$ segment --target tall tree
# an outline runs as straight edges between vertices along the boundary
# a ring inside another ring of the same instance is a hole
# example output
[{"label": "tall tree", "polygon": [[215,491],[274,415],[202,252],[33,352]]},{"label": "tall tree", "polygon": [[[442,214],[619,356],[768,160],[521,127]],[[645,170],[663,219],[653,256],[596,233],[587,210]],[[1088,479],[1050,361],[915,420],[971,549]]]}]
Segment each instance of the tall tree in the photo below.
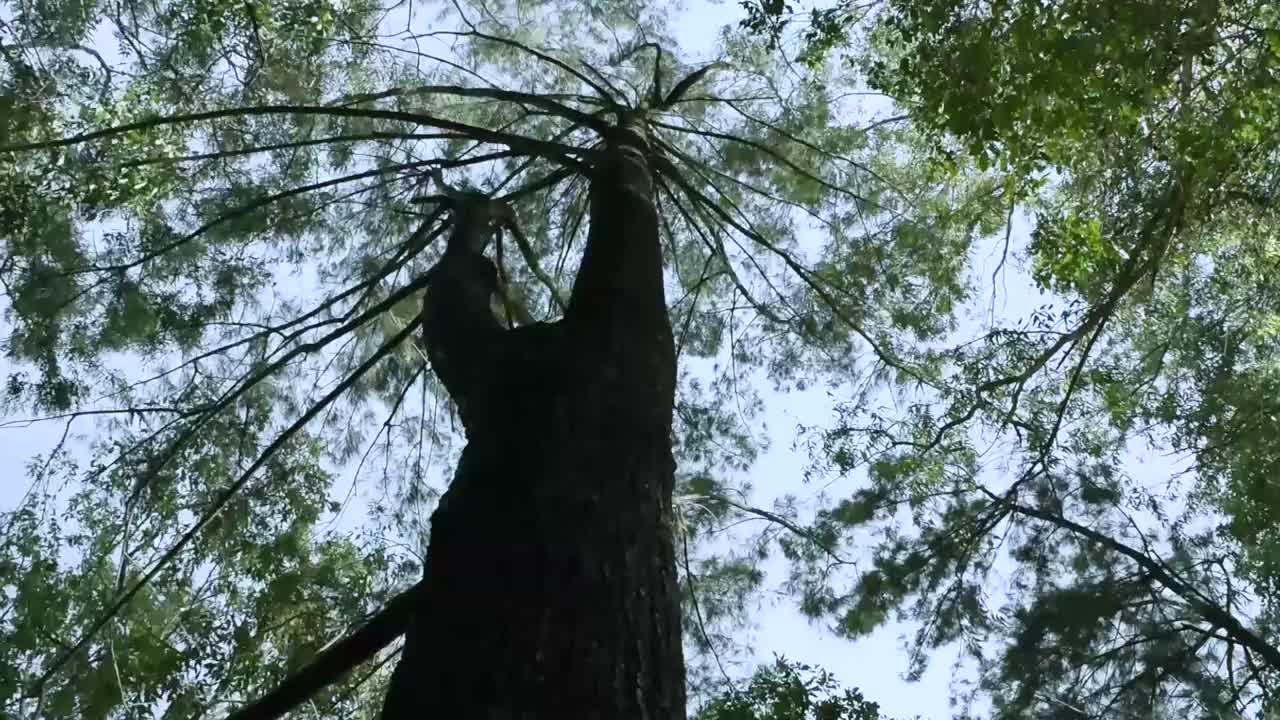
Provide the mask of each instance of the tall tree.
[{"label": "tall tree", "polygon": [[[900,344],[944,335],[965,289],[957,257],[1000,213],[979,203],[985,186],[930,178],[902,163],[898,136],[845,123],[847,76],[804,82],[750,37],[731,36],[719,65],[685,64],[665,30],[663,8],[625,2],[591,5],[588,23],[558,5],[442,5],[426,30],[419,4],[301,2],[14,5],[4,18],[5,103],[0,158],[4,284],[9,314],[7,404],[64,426],[102,418],[86,469],[64,442],[31,467],[36,490],[4,526],[3,585],[17,600],[4,618],[0,686],[13,713],[55,717],[224,713],[280,685],[274,708],[302,699],[336,714],[376,713],[392,657],[377,650],[406,616],[415,620],[385,711],[396,718],[433,702],[445,713],[523,712],[669,716],[683,712],[677,596],[690,611],[684,637],[694,649],[715,650],[716,629],[760,582],[752,557],[689,560],[700,533],[751,511],[729,476],[754,458],[752,373],[786,386],[850,379],[917,381]],[[376,481],[364,535],[325,532],[346,510],[333,480]],[[428,529],[433,459],[459,464]],[[434,409],[452,395],[467,444],[454,458],[450,417]],[[720,365],[712,383],[677,371],[677,361]],[[500,287],[501,322],[472,300]],[[497,206],[509,240],[484,239]],[[771,524],[809,544],[796,524],[774,514]],[[469,191],[432,192],[433,177]],[[388,601],[418,574],[421,589]],[[975,199],[968,208],[935,202],[940,197]],[[312,695],[318,675],[342,682]],[[867,347],[874,363],[860,364],[853,346]]]},{"label": "tall tree", "polygon": [[[491,231],[488,213],[457,206],[453,236],[428,286],[431,320],[424,326],[432,364],[462,413],[468,437],[454,479],[432,517],[423,588],[382,716],[389,719],[419,717],[423,698],[430,698],[433,712],[455,717],[681,717],[685,711],[684,677],[671,516],[674,465],[670,440],[676,374],[674,342],[663,294],[662,263],[646,121],[623,112],[614,125],[598,125],[604,144],[590,159],[589,235],[563,320],[502,331],[488,307],[496,275],[468,236]],[[435,291],[446,284],[461,291]]]}]

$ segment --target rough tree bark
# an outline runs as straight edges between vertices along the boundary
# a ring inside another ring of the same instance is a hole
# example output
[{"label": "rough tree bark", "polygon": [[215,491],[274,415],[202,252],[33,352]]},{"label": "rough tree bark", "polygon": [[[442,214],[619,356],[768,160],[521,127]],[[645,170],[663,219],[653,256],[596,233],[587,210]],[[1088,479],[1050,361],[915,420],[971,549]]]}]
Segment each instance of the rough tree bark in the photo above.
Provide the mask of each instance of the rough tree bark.
[{"label": "rough tree bark", "polygon": [[439,348],[454,362],[464,357],[472,368],[484,368],[485,383],[469,378],[445,382],[450,393],[464,395],[468,439],[452,484],[432,517],[425,580],[383,710],[385,720],[426,718],[483,720],[601,718],[672,720],[685,717],[684,671],[672,530],[673,461],[671,427],[676,374],[674,344],[663,295],[661,251],[646,144],[643,133],[620,127],[609,135],[591,176],[591,223],[585,252],[564,319],[505,331],[490,325],[480,336],[452,331]]}]

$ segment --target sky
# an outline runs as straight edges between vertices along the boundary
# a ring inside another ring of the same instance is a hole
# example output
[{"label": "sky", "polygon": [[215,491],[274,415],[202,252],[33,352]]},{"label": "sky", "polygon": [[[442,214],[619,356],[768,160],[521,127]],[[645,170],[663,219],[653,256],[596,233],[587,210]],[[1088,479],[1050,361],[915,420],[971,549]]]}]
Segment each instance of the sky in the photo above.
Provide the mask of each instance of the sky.
[{"label": "sky", "polygon": [[[942,719],[950,716],[948,683],[954,652],[942,651],[935,656],[929,670],[919,682],[907,683],[902,676],[908,665],[901,638],[913,628],[892,623],[860,641],[852,642],[837,638],[824,625],[811,623],[794,610],[792,601],[782,598],[764,603],[756,615],[753,642],[757,660],[767,662],[774,653],[827,668],[847,686],[858,687],[891,717]],[[778,496],[798,490],[809,458],[806,449],[793,447],[797,425],[822,425],[832,419],[833,398],[821,389],[787,395],[763,391],[767,409],[762,419],[771,434],[771,446],[746,477],[757,493],[753,501],[766,507]],[[40,424],[27,427],[0,424],[0,511],[14,508],[27,488],[26,459],[51,447],[61,435],[61,424]],[[998,259],[997,238],[974,250],[973,272],[981,287],[980,297],[987,297],[995,289],[997,315],[1020,316],[1024,310],[1047,300],[1034,291],[1027,275],[1014,263],[1006,264],[1006,275],[991,288],[991,272]],[[688,57],[712,60],[719,29],[742,15],[735,2],[698,0],[689,3],[674,29]],[[1020,217],[1013,229],[1011,244],[1015,249],[1026,244],[1027,222]],[[847,479],[826,490],[834,495],[853,491],[855,479]],[[11,369],[0,359],[0,378]],[[335,493],[346,486],[339,480]],[[975,314],[972,330],[980,323]],[[1,424],[14,418],[0,418]]]}]

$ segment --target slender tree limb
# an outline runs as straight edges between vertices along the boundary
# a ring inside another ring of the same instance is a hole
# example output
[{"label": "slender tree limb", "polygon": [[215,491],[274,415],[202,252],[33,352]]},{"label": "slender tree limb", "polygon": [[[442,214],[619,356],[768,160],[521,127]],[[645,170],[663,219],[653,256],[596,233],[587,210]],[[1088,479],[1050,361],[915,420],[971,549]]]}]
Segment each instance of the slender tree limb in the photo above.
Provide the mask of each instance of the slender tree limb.
[{"label": "slender tree limb", "polygon": [[682,551],[686,578],[689,585],[691,601],[695,619],[701,635],[712,655],[722,676],[730,688],[734,687],[733,681],[726,671],[719,654],[707,631],[705,622],[698,596],[698,578],[692,567],[688,545],[688,532],[683,527],[681,531]]},{"label": "slender tree limb", "polygon": [[[724,63],[713,62],[690,73],[678,82],[670,92],[661,101],[660,107],[667,108],[677,103],[712,70],[726,67]],[[655,93],[660,95],[661,91],[656,85],[658,75],[655,61]],[[659,60],[661,51],[659,47]]]},{"label": "slender tree limb", "polygon": [[1212,626],[1220,627],[1239,643],[1260,655],[1273,670],[1280,671],[1280,650],[1244,625],[1234,616],[1210,600],[1202,593],[1166,569],[1163,564],[1131,547],[1103,533],[1070,520],[1059,514],[1016,503],[1009,503],[1010,509],[1020,514],[1040,520],[1070,532],[1128,558],[1144,569],[1153,579],[1188,603],[1200,617]]},{"label": "slender tree limb", "polygon": [[361,103],[392,97],[408,97],[420,95],[450,95],[462,97],[491,99],[539,108],[547,112],[596,131],[602,131],[607,125],[600,118],[560,103],[547,96],[498,88],[482,88],[448,85],[424,85],[414,87],[396,88],[344,98],[344,106]]},{"label": "slender tree limb", "polygon": [[494,199],[508,203],[518,198],[533,194],[542,190],[553,187],[573,174],[573,170],[566,168],[560,168],[509,192]]},{"label": "slender tree limb", "polygon": [[[282,335],[281,348],[311,330],[348,320],[367,296],[368,290],[403,266],[405,262],[426,247],[443,232],[443,225],[430,229],[443,213],[443,209],[437,209],[424,220],[409,241],[401,245],[397,252],[368,278],[328,298],[307,312],[289,321],[265,327],[260,331],[199,354],[152,376],[128,385],[125,390],[160,379],[201,361],[263,338],[273,335]],[[366,291],[363,296],[353,304],[351,310],[335,317],[306,325],[285,335],[285,331],[309,320],[356,293]],[[103,397],[111,397],[114,393]]]},{"label": "slender tree limb", "polygon": [[613,107],[619,106],[617,100],[606,90],[587,76],[559,59],[514,40],[484,33],[477,30],[465,31],[437,31],[426,33],[423,37],[440,36],[453,36],[474,37],[504,45],[518,50],[550,64],[568,73],[588,86],[600,95],[601,99]]},{"label": "slender tree limb", "polygon": [[[346,509],[347,503],[353,494],[363,468],[384,432],[388,435],[386,442],[389,448],[392,432],[392,425],[410,389],[427,370],[428,364],[424,356],[423,361],[410,377],[403,385],[392,407],[375,435],[362,455],[352,475],[352,482],[350,490],[335,518],[329,522],[331,528],[340,520]],[[420,347],[417,348],[419,355],[425,355]]]},{"label": "slender tree limb", "polygon": [[709,498],[722,502],[742,512],[757,516],[769,522],[779,525],[793,534],[806,540],[821,550],[837,565],[854,565],[854,562],[843,557],[833,549],[822,542],[810,532],[778,514],[764,509],[739,503],[722,495],[716,495]]},{"label": "slender tree limb", "polygon": [[691,128],[664,122],[650,120],[653,125],[680,133],[703,136],[740,144],[758,151],[778,161],[794,172],[807,179],[834,193],[846,196],[856,201],[870,205],[876,205],[866,198],[845,188],[838,187],[803,168],[795,162],[781,153],[765,144],[730,134],[708,129]]},{"label": "slender tree limb", "polygon": [[882,363],[927,386],[932,384],[929,380],[901,361],[842,310],[828,291],[812,278],[810,273],[793,258],[757,233],[743,226],[726,211],[683,178],[668,159],[657,156],[655,164],[675,181],[682,191],[734,228],[776,255],[805,282],[834,314],[865,341]]},{"label": "slender tree limb", "polygon": [[679,200],[663,177],[659,176],[657,182],[659,188],[665,192],[685,222],[707,247],[711,256],[719,257],[723,260],[726,271],[737,291],[741,293],[751,307],[763,317],[779,325],[786,325],[787,321],[756,299],[734,269],[722,243],[714,243]]},{"label": "slender tree limb", "polygon": [[151,118],[52,140],[0,147],[0,154],[72,146],[140,130],[147,130],[159,127],[232,117],[268,115],[305,115],[375,119],[402,122],[456,131],[476,140],[506,146],[527,154],[545,157],[581,167],[580,156],[587,154],[579,148],[488,129],[423,113],[391,110],[323,106],[266,105],[260,106],[230,108]]},{"label": "slender tree limb", "polygon": [[549,292],[553,301],[562,313],[566,312],[568,308],[568,303],[555,281],[541,266],[527,238],[516,222],[512,221],[504,224],[514,239],[530,271]]},{"label": "slender tree limb", "polygon": [[[754,122],[788,140],[829,159],[843,162],[858,171],[865,173],[883,183],[901,197],[906,198],[905,194],[891,183],[877,174],[871,168],[844,155],[835,153],[790,132],[778,125],[748,112],[740,107],[740,104],[732,99],[727,99],[721,101],[748,121]],[[894,121],[907,120],[909,116],[901,115],[890,119]]]},{"label": "slender tree limb", "polygon": [[[143,576],[113,602],[75,643],[54,660],[28,690],[27,697],[40,697],[47,681],[63,667],[78,652],[83,649],[104,626],[131,602],[134,597],[168,566],[221,511],[267,461],[295,435],[321,412],[349,389],[380,361],[390,354],[417,329],[419,322],[416,318],[378,349],[339,384],[277,436],[258,456],[253,463],[216,497],[209,508],[151,567]],[[414,285],[408,285],[405,290],[416,289]],[[402,290],[404,296],[410,294]]]},{"label": "slender tree limb", "polygon": [[319,653],[310,663],[287,678],[267,694],[230,714],[227,720],[277,720],[372,657],[404,633],[415,606],[425,591],[426,583],[425,579],[398,595],[361,627]]},{"label": "slender tree limb", "polygon": [[[367,279],[326,300],[303,315],[200,354],[151,377],[128,385],[126,389],[159,379],[204,360],[273,334],[282,334],[284,330],[297,325],[319,314],[343,299],[363,289],[367,290],[402,266],[404,262],[431,243],[443,230],[445,226],[432,227],[444,210],[438,209],[423,221],[408,242],[404,243],[396,254]],[[126,507],[126,512],[130,506],[155,478],[177,449],[198,431],[213,415],[225,408],[230,400],[223,399],[195,408],[192,412],[182,415],[117,453],[112,460],[92,472],[91,477],[98,476],[114,467],[135,451],[160,437],[163,433],[189,415],[199,414],[194,426],[183,431],[170,445],[158,464],[150,465],[146,473],[137,479]],[[320,327],[349,320],[367,295],[353,305],[351,310],[335,318],[306,325],[292,332],[282,341],[281,348],[307,332]],[[309,352],[320,348],[332,340],[321,339]],[[260,375],[249,380],[250,386],[262,380],[266,376]],[[248,387],[240,387],[234,394],[238,398]],[[377,307],[385,309],[385,302]]]},{"label": "slender tree limb", "polygon": [[238,149],[178,156],[154,156],[122,162],[117,167],[126,168],[160,164],[173,164],[230,158],[266,152],[340,143],[351,143],[372,140],[435,140],[466,139],[470,136],[460,133],[418,133],[373,132],[369,133],[340,135]]},{"label": "slender tree limb", "polygon": [[710,166],[662,139],[658,139],[657,143],[666,152],[691,167],[708,182],[715,177],[722,179],[759,196],[769,201],[795,208],[829,229],[833,228],[834,223],[807,205],[777,196],[763,188]]},{"label": "slender tree limb", "polygon": [[117,415],[126,414],[131,416],[150,414],[188,415],[199,412],[201,408],[185,408],[162,406],[144,406],[138,407],[111,408],[80,410],[51,415],[21,418],[0,422],[0,429],[15,428],[25,428],[36,424],[59,420],[74,419],[85,416]]},{"label": "slender tree limb", "polygon": [[[131,261],[109,265],[95,265],[68,271],[69,276],[91,273],[107,273],[128,270],[145,264],[197,238],[218,226],[249,214],[281,200],[332,187],[374,177],[425,167],[436,167],[457,163],[436,159],[431,159],[393,165],[290,188],[241,205],[206,222],[196,229]],[[498,157],[511,156],[509,150],[485,158],[475,159],[469,162],[481,162]]]},{"label": "slender tree limb", "polygon": [[362,686],[379,672],[386,665],[402,656],[403,652],[403,645],[388,653],[377,661],[367,672],[353,683],[344,691],[342,695],[335,699],[335,704],[339,704],[344,701],[352,697]]}]

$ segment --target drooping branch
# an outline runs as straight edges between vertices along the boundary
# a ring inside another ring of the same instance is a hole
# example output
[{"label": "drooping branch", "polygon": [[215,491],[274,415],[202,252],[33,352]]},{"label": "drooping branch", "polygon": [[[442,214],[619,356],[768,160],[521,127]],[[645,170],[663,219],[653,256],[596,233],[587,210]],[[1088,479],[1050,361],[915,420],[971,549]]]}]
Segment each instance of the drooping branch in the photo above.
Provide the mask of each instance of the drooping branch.
[{"label": "drooping branch", "polygon": [[831,559],[835,565],[854,565],[855,563],[839,554],[834,548],[824,542],[813,533],[782,516],[764,509],[740,503],[722,495],[709,496],[715,500],[726,504],[746,514],[753,515],[783,528],[795,535],[811,543]]},{"label": "drooping branch", "polygon": [[426,167],[456,166],[460,164],[472,164],[512,155],[512,151],[504,151],[465,161],[456,161],[433,159],[397,164],[290,188],[241,205],[206,222],[196,229],[133,260],[110,265],[96,265],[70,270],[66,274],[75,275],[93,273],[107,273],[123,271],[144,265],[181,246],[196,239],[220,225],[242,217],[280,201],[293,197],[298,197],[315,191],[394,173]]},{"label": "drooping branch", "polygon": [[287,678],[265,695],[231,714],[227,720],[275,720],[285,715],[346,674],[371,658],[405,632],[414,607],[424,591],[426,584],[425,579],[398,595],[361,627],[322,651],[304,667]]},{"label": "drooping branch", "polygon": [[[905,197],[901,190],[866,165],[857,161],[843,154],[835,153],[830,150],[796,135],[782,127],[742,108],[741,104],[733,99],[724,99],[720,101],[748,121],[755,123],[793,143],[797,144],[821,156],[831,160],[842,162],[855,170],[866,174],[881,182],[901,197]],[[880,122],[901,122],[909,119],[909,115],[897,115]]]},{"label": "drooping branch", "polygon": [[560,168],[536,180],[530,182],[504,195],[498,196],[497,200],[509,203],[519,198],[553,187],[573,175],[573,171],[566,168]]},{"label": "drooping branch", "polygon": [[448,85],[423,85],[403,88],[397,88],[345,98],[342,107],[392,97],[409,97],[421,95],[451,95],[461,97],[490,99],[535,107],[553,115],[561,117],[583,127],[601,132],[607,125],[600,118],[568,106],[546,95],[507,90],[499,88],[482,88]]},{"label": "drooping branch", "polygon": [[468,31],[436,31],[425,34],[421,37],[444,36],[451,36],[474,37],[511,47],[552,65],[568,73],[585,84],[599,94],[601,98],[611,107],[616,109],[619,105],[618,100],[605,89],[585,75],[560,60],[517,41],[484,33],[476,30]]},{"label": "drooping branch", "polygon": [[541,266],[527,238],[516,222],[512,221],[504,225],[514,239],[531,273],[544,285],[558,309],[563,313],[568,310],[568,303],[555,281]]},{"label": "drooping branch", "polygon": [[581,158],[589,153],[580,148],[489,129],[418,112],[348,107],[289,105],[266,105],[222,109],[176,115],[156,117],[52,140],[0,147],[0,153],[11,153],[72,146],[128,133],[172,125],[186,124],[231,117],[270,115],[306,115],[359,118],[402,122],[458,132],[476,140],[506,146],[525,154],[549,158],[578,167],[584,167]]},{"label": "drooping branch", "polygon": [[671,144],[660,139],[656,142],[664,151],[694,169],[708,184],[712,184],[712,179],[717,178],[731,183],[766,200],[791,207],[804,213],[814,220],[830,228],[834,225],[832,221],[824,217],[813,208],[808,205],[780,197],[757,185],[710,166]]},{"label": "drooping branch", "polygon": [[[444,209],[438,209],[421,223],[410,239],[401,245],[398,251],[366,279],[326,299],[307,312],[288,321],[262,328],[255,332],[198,354],[172,367],[125,386],[121,392],[152,382],[249,343],[275,335],[283,336],[280,345],[267,355],[268,359],[307,333],[319,328],[348,321],[367,299],[369,291],[379,282],[401,268],[407,261],[429,245],[446,227],[435,224]],[[215,414],[226,407],[250,387],[267,376],[260,374],[244,381],[247,385],[241,386],[234,395],[193,407],[151,432],[144,438],[122,449],[108,462],[94,469],[90,476],[99,476],[122,462],[138,450],[156,440],[171,428],[183,420],[194,416],[195,427],[188,429],[172,441],[157,465],[149,465],[150,470],[137,478],[126,505],[126,510],[158,475],[173,453]],[[312,319],[353,295],[364,292],[349,310],[334,317],[308,323]],[[294,348],[306,353],[320,349],[332,341],[323,339],[308,349]],[[68,425],[76,419],[74,415],[68,418]],[[286,361],[297,355],[294,351]]]},{"label": "drooping branch", "polygon": [[371,132],[339,135],[236,149],[177,156],[153,156],[122,162],[117,167],[126,168],[160,164],[173,164],[230,158],[275,151],[343,143],[354,143],[375,140],[448,140],[469,139],[469,135],[454,132],[450,133]]},{"label": "drooping branch", "polygon": [[407,396],[408,392],[427,371],[428,365],[421,347],[415,349],[423,361],[403,385],[395,400],[374,437],[369,443],[352,473],[352,482],[350,491],[337,516],[332,522],[336,523],[344,512],[367,461],[384,433],[386,434],[386,447],[390,448],[394,421]]},{"label": "drooping branch", "polygon": [[140,407],[106,408],[102,409],[79,410],[44,416],[17,418],[0,422],[0,429],[17,428],[25,428],[36,424],[49,422],[57,420],[74,420],[81,417],[118,415],[125,414],[132,416],[138,416],[150,414],[183,415],[196,411],[191,408],[183,408],[171,406],[144,406]]},{"label": "drooping branch", "polygon": [[[123,593],[101,614],[84,634],[52,663],[31,686],[27,694],[30,698],[39,696],[48,680],[56,673],[78,652],[145,587],[178,556],[181,551],[210,523],[268,460],[295,435],[322,411],[353,386],[363,376],[413,334],[419,324],[416,318],[385,343],[340,383],[304,413],[273,440],[238,478],[216,496],[210,507],[201,516],[152,566],[142,577]],[[426,279],[419,279],[379,304],[376,315],[408,296],[424,283]],[[361,316],[367,319],[370,313]]]},{"label": "drooping branch", "polygon": [[779,162],[798,175],[819,185],[830,192],[845,196],[860,203],[875,205],[870,200],[846,188],[841,188],[803,168],[780,152],[762,143],[738,136],[708,129],[697,129],[660,121],[651,121],[655,126],[688,135],[700,135],[720,140],[739,144],[757,151]]},{"label": "drooping branch", "polygon": [[698,586],[699,580],[690,558],[688,536],[688,531],[682,522],[680,529],[682,551],[681,555],[684,572],[689,589],[689,595],[694,613],[694,618],[703,641],[711,653],[724,680],[729,687],[734,687],[733,681],[725,669],[719,653],[715,646],[707,629],[704,615],[699,599],[700,591]]},{"label": "drooping branch", "polygon": [[[157,380],[207,359],[227,352],[241,346],[276,335],[282,336],[276,352],[286,347],[296,339],[318,328],[348,321],[367,298],[370,290],[378,283],[397,271],[412,257],[427,247],[442,233],[446,226],[436,224],[444,209],[438,209],[423,221],[411,238],[367,278],[329,297],[305,313],[285,322],[260,328],[255,332],[193,356],[174,366],[159,372],[152,376],[129,384],[125,389],[131,389]],[[363,293],[347,312],[309,324],[302,325],[357,293]]]},{"label": "drooping branch", "polygon": [[[755,298],[753,293],[747,288],[734,267],[722,243],[714,243],[693,216],[689,209],[685,208],[663,177],[659,175],[656,179],[658,187],[666,194],[686,225],[706,246],[711,256],[720,257],[724,263],[725,269],[738,292],[742,294],[750,306],[763,317],[779,325],[787,323],[776,313]],[[782,296],[774,289],[775,294]]]},{"label": "drooping branch", "polygon": [[[692,72],[677,83],[665,97],[661,97],[660,108],[667,109],[680,102],[688,92],[713,70],[724,67],[722,63],[714,62]],[[655,61],[655,93],[661,95],[661,90],[657,83],[658,78],[657,61]],[[659,50],[659,58],[661,57]]]},{"label": "drooping branch", "polygon": [[1014,512],[1037,519],[1066,530],[1080,537],[1130,559],[1163,586],[1183,599],[1201,617],[1213,626],[1220,627],[1239,643],[1260,655],[1274,671],[1280,671],[1280,650],[1243,624],[1239,619],[1215,603],[1195,588],[1175,575],[1162,563],[1108,535],[1070,520],[1061,515],[1018,503],[1010,503],[1009,507]]},{"label": "drooping branch", "polygon": [[681,191],[733,228],[780,258],[824,303],[835,315],[868,344],[882,363],[928,386],[934,383],[906,364],[887,348],[874,338],[858,323],[844,311],[826,289],[802,266],[788,253],[783,251],[765,238],[744,225],[685,179],[666,158],[657,155],[655,165],[660,172],[673,179]]}]

